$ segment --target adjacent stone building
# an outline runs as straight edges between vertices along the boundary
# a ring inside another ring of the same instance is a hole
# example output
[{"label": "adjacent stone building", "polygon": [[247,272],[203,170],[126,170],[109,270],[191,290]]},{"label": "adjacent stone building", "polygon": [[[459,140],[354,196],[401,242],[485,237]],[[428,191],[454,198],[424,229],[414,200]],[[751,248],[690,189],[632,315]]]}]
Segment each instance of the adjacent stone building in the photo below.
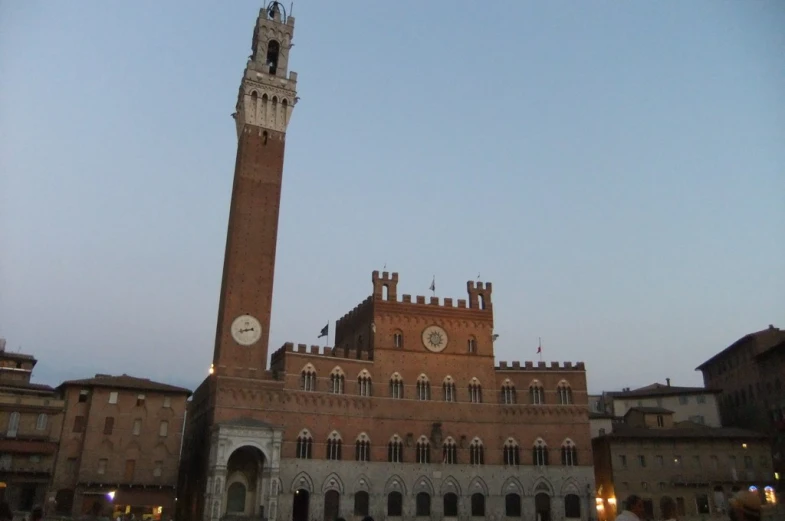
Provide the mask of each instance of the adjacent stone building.
[{"label": "adjacent stone building", "polygon": [[775,469],[781,477],[779,492],[785,492],[785,331],[770,325],[767,329],[746,335],[722,350],[697,368],[702,372],[705,384],[721,390],[719,401],[723,424],[757,431],[771,436]]},{"label": "adjacent stone building", "polygon": [[87,512],[95,502],[101,502],[107,514],[132,513],[138,518],[160,519],[161,515],[173,512],[186,404],[190,390],[131,376],[97,375],[93,378],[63,382],[58,388],[65,401],[63,432],[52,484],[51,500],[54,511],[60,515],[80,515]]},{"label": "adjacent stone building", "polygon": [[29,512],[34,505],[45,505],[49,483],[52,477],[61,430],[64,403],[53,388],[45,385],[31,383],[31,374],[38,361],[32,355],[21,353],[13,353],[5,350],[5,339],[0,339],[0,435],[0,499],[7,501],[14,512]]},{"label": "adjacent stone building", "polygon": [[775,508],[776,498],[774,492],[775,480],[768,440],[764,435],[737,428],[709,427],[688,422],[675,422],[672,411],[655,407],[633,407],[627,411],[623,423],[614,423],[613,432],[595,438],[592,443],[598,492],[598,511],[600,521],[612,520],[623,507],[622,502],[629,494],[636,494],[644,498],[648,518],[662,519],[661,502],[665,497],[675,501],[681,521],[705,519],[726,509],[729,497],[735,492],[742,489],[758,490],[769,511]]},{"label": "adjacent stone building", "polygon": [[720,391],[709,386],[705,387],[694,387],[672,386],[668,378],[665,384],[657,383],[634,389],[627,388],[619,392],[607,392],[603,394],[598,407],[616,418],[622,418],[630,409],[638,407],[660,407],[672,411],[675,422],[688,421],[714,427],[720,427],[721,421],[718,406],[717,396]]},{"label": "adjacent stone building", "polygon": [[297,98],[295,73],[287,71],[295,22],[279,2],[272,2],[259,13],[234,115],[237,126],[238,143],[212,371],[195,393],[189,406],[177,512],[182,519],[218,521],[226,516],[297,521],[355,519],[368,514],[380,519],[509,517],[531,519],[589,519],[594,517],[594,488],[585,369],[582,363],[494,363],[493,295],[491,283],[468,281],[466,299],[413,296],[400,293],[398,273],[372,272],[372,294],[335,324],[335,348],[287,344],[272,354],[268,369],[268,345],[286,130]]}]

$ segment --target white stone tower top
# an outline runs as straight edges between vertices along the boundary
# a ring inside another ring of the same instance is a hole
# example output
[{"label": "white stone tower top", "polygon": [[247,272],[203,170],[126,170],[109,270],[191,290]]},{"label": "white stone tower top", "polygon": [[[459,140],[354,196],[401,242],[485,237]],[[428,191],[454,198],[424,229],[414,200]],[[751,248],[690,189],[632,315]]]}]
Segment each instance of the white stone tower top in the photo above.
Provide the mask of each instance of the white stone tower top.
[{"label": "white stone tower top", "polygon": [[288,16],[282,4],[273,0],[264,8],[260,10],[253,36],[252,53],[247,63],[239,92],[235,116],[239,138],[244,125],[251,125],[270,130],[285,133],[294,107],[297,101],[296,92],[297,73],[288,71],[289,50],[293,47],[292,43],[295,20],[293,16]]}]

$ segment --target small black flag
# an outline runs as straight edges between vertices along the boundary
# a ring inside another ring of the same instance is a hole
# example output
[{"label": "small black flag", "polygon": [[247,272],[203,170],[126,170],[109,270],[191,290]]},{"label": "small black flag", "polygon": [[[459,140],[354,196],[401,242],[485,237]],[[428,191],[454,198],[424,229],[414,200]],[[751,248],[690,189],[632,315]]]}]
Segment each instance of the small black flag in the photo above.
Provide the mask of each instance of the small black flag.
[{"label": "small black flag", "polygon": [[329,321],[328,324],[324,326],[321,331],[319,336],[317,338],[325,337],[328,336],[329,328]]}]

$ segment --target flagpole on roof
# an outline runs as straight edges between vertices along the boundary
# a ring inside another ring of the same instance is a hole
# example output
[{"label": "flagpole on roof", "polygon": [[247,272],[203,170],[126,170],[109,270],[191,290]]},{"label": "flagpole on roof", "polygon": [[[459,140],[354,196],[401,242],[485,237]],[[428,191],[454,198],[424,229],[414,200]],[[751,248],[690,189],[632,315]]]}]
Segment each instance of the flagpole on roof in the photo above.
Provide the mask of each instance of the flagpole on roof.
[{"label": "flagpole on roof", "polygon": [[541,337],[538,337],[538,347],[539,361],[542,361],[543,359],[542,352]]}]

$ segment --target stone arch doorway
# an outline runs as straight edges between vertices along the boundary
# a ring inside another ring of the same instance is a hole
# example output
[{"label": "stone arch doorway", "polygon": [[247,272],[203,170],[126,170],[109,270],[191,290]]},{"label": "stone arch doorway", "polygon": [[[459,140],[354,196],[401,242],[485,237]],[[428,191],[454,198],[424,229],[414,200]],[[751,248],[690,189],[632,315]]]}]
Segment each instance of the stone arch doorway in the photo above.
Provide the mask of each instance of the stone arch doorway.
[{"label": "stone arch doorway", "polygon": [[334,490],[328,490],[324,496],[324,521],[335,521],[339,517],[340,507],[340,495],[338,491]]},{"label": "stone arch doorway", "polygon": [[292,517],[293,521],[309,521],[309,513],[310,493],[304,489],[299,489],[294,492],[293,499]]},{"label": "stone arch doorway", "polygon": [[265,459],[264,454],[257,447],[244,446],[234,450],[227,461],[226,479],[224,494],[225,514],[230,517],[238,517],[259,516],[263,514],[264,497],[262,484]]},{"label": "stone arch doorway", "polygon": [[551,499],[549,495],[543,492],[536,494],[535,499],[535,503],[536,521],[551,521]]}]

